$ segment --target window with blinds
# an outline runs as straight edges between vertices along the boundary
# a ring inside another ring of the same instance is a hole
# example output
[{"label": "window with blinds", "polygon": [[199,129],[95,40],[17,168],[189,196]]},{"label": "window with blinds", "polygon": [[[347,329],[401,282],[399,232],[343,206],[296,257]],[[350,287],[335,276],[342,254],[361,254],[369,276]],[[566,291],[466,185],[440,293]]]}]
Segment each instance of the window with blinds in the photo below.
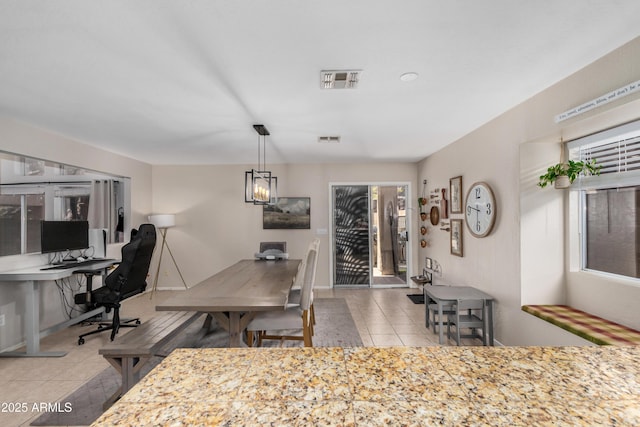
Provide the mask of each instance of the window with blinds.
[{"label": "window with blinds", "polygon": [[575,189],[580,191],[581,245],[582,269],[608,273],[640,279],[640,121],[618,127],[570,142],[568,146],[570,159],[588,161],[594,159],[601,168],[600,175],[593,177],[581,177]]},{"label": "window with blinds", "polygon": [[602,167],[600,173],[602,175],[625,172],[636,170],[640,170],[640,136],[597,146],[579,149],[576,157],[571,159],[574,159],[590,161],[592,159],[596,159],[597,163]]},{"label": "window with blinds", "polygon": [[572,141],[567,144],[569,152],[569,159],[587,161],[594,159],[601,168],[599,176],[580,177],[577,183],[571,188],[575,190],[592,189],[640,184],[640,126],[640,120]]}]

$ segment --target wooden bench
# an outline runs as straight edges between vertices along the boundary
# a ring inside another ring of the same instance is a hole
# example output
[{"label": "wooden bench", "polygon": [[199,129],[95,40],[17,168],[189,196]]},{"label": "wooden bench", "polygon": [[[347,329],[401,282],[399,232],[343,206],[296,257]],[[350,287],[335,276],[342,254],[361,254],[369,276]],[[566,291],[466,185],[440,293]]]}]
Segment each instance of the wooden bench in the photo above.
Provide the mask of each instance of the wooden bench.
[{"label": "wooden bench", "polygon": [[141,368],[163,347],[202,314],[197,312],[166,312],[145,322],[122,336],[118,336],[116,340],[99,349],[99,353],[120,373],[122,379],[120,388],[102,405],[106,411],[115,401],[137,383]]},{"label": "wooden bench", "polygon": [[522,310],[564,329],[589,341],[599,345],[636,345],[640,344],[640,331],[635,330],[627,327],[571,307],[566,305],[524,305]]}]

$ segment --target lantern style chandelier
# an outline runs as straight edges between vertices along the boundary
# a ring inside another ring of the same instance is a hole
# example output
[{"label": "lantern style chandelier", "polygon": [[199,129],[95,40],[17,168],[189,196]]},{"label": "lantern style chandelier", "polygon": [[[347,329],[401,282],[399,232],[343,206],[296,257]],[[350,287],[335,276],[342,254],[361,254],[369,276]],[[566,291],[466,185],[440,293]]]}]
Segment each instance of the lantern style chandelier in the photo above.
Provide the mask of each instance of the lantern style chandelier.
[{"label": "lantern style chandelier", "polygon": [[264,125],[260,124],[252,125],[258,135],[258,160],[257,169],[253,169],[245,172],[245,202],[260,205],[276,204],[277,200],[277,177],[273,176],[271,171],[266,170],[266,136],[271,135]]}]

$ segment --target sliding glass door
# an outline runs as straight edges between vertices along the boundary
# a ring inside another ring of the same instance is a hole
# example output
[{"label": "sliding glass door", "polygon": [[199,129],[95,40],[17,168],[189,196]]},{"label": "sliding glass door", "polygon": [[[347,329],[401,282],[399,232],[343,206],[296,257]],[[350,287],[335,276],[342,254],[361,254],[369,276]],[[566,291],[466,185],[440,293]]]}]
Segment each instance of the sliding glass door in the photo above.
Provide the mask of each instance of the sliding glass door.
[{"label": "sliding glass door", "polygon": [[366,184],[357,186],[334,186],[332,191],[333,197],[333,209],[334,217],[333,221],[334,243],[334,286],[369,286],[370,282],[369,229],[369,188]]},{"label": "sliding glass door", "polygon": [[408,186],[404,185],[332,185],[332,220],[333,286],[340,287],[407,286],[407,223],[406,219]]}]

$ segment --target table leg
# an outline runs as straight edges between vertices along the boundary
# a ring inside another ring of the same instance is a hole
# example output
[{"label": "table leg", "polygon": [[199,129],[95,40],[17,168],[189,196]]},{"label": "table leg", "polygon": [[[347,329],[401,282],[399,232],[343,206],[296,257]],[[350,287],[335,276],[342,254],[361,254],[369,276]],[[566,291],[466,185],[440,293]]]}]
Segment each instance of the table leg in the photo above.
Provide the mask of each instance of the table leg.
[{"label": "table leg", "polygon": [[425,304],[425,326],[428,331],[429,327],[429,321],[430,323],[429,314],[429,298],[426,291],[426,286],[423,286],[423,296]]},{"label": "table leg", "polygon": [[141,368],[152,358],[148,357],[136,357],[127,356],[123,357],[104,357],[121,375],[121,385],[103,404],[103,409],[106,410],[139,381]]},{"label": "table leg", "polygon": [[444,339],[443,324],[444,326],[443,319],[443,305],[442,300],[438,299],[437,301],[438,305],[438,311],[439,333],[439,344],[443,345],[444,343],[445,345]]},{"label": "table leg", "polygon": [[243,343],[241,338],[240,321],[240,312],[229,312],[229,347],[241,347]]},{"label": "table leg", "polygon": [[487,315],[487,319],[488,323],[487,327],[488,333],[488,345],[493,346],[495,345],[494,341],[493,320],[493,301],[491,300],[487,300],[486,303],[486,308],[488,312]]},{"label": "table leg", "polygon": [[242,337],[244,330],[256,314],[252,312],[241,312],[234,311],[230,312],[215,312],[209,313],[218,320],[218,324],[229,333],[229,347],[247,347],[246,343],[243,341]]},{"label": "table leg", "polygon": [[67,353],[60,351],[50,352],[40,352],[39,308],[39,284],[35,281],[25,281],[21,286],[25,293],[25,330],[26,352],[6,352],[0,353],[0,357],[61,357]]},{"label": "table leg", "polygon": [[25,328],[26,350],[27,354],[34,354],[40,352],[39,339],[39,286],[35,281],[25,282],[24,287],[26,291],[26,301]]}]

